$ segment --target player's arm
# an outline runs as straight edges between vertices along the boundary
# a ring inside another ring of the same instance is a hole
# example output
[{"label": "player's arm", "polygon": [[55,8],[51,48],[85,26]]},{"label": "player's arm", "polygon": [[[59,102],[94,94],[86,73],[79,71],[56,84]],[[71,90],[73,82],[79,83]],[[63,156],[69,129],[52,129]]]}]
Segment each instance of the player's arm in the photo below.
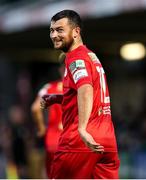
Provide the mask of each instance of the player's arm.
[{"label": "player's arm", "polygon": [[39,96],[37,96],[37,97],[33,103],[31,107],[31,110],[34,120],[35,123],[37,128],[37,133],[38,137],[43,137],[45,135],[46,131],[46,127],[45,125],[43,113],[41,108],[40,107],[40,101],[41,97]]},{"label": "player's arm", "polygon": [[92,136],[86,131],[87,127],[88,121],[90,117],[93,105],[93,87],[89,84],[85,84],[81,86],[80,86],[77,91],[77,95],[78,109],[79,122],[78,126],[78,130],[80,135],[82,139],[89,148],[93,151],[99,152],[103,152],[104,150],[103,146],[99,145],[101,144],[96,143]]},{"label": "player's arm", "polygon": [[43,96],[42,96],[40,104],[42,109],[44,109],[54,104],[61,104],[63,99],[63,95],[61,94],[47,94]]}]

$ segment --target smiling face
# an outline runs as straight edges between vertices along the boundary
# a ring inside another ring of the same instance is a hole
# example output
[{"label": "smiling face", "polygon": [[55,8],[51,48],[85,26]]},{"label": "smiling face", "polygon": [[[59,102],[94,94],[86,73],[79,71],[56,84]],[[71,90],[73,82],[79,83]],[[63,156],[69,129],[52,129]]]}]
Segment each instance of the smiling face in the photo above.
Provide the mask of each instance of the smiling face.
[{"label": "smiling face", "polygon": [[69,51],[74,43],[75,31],[75,26],[74,28],[72,24],[71,24],[67,18],[64,18],[60,19],[56,21],[51,21],[50,32],[50,37],[53,43],[55,49],[59,49],[64,51],[65,52]]}]

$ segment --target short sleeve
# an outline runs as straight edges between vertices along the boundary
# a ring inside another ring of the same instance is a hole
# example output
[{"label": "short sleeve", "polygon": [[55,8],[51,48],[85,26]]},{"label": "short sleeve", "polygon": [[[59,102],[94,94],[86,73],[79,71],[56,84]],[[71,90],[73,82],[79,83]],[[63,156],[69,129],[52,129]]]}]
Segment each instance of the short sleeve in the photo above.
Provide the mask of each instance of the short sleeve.
[{"label": "short sleeve", "polygon": [[72,60],[69,64],[70,65],[68,65],[71,76],[72,79],[74,83],[76,88],[79,88],[81,85],[86,84],[91,84],[91,85],[93,84],[92,77],[92,68],[90,62],[84,59],[74,59],[76,60]]}]

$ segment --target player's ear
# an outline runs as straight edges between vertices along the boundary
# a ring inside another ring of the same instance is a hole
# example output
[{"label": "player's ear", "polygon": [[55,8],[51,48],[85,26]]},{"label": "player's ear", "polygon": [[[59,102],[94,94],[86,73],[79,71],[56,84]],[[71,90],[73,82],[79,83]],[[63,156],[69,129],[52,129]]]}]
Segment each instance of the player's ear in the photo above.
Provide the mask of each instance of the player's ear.
[{"label": "player's ear", "polygon": [[79,27],[75,27],[73,30],[73,37],[75,38],[79,36],[80,34],[80,28]]}]

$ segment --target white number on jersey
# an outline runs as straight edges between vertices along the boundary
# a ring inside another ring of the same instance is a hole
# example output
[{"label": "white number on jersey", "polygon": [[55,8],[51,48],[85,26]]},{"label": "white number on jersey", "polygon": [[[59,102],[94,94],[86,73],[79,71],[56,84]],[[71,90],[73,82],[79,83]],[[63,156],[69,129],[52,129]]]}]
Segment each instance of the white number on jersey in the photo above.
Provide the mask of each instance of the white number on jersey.
[{"label": "white number on jersey", "polygon": [[99,74],[100,80],[101,94],[101,103],[109,103],[110,101],[110,100],[109,96],[106,96],[107,91],[106,93],[107,90],[105,78],[105,73],[103,68],[97,65],[96,67],[97,71]]}]

